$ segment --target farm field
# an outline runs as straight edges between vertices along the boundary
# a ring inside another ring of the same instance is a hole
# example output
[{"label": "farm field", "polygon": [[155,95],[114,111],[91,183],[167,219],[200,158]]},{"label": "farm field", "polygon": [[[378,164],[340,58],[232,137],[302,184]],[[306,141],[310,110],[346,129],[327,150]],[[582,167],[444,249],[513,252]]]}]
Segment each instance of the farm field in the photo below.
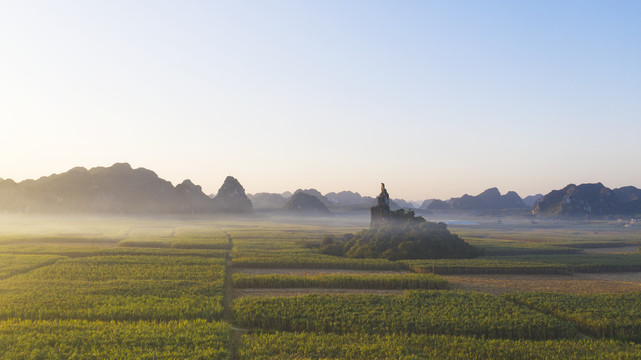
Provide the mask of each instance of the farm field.
[{"label": "farm field", "polygon": [[244,360],[255,359],[284,359],[288,358],[305,359],[407,359],[435,359],[456,360],[479,359],[521,359],[534,360],[557,359],[638,359],[641,353],[641,346],[608,340],[555,340],[551,341],[488,339],[482,339],[471,337],[411,334],[394,335],[346,334],[342,335],[327,333],[272,332],[243,335],[244,346],[240,351],[239,358]]},{"label": "farm field", "polygon": [[641,273],[605,273],[601,274],[585,273],[570,275],[522,275],[518,276],[502,274],[488,275],[452,275],[443,277],[450,283],[451,288],[470,291],[480,291],[498,295],[508,292],[519,291],[552,292],[558,292],[580,294],[641,292]]},{"label": "farm field", "polygon": [[635,246],[641,243],[641,229],[621,229],[610,223],[589,223],[584,231],[576,224],[547,226],[496,224],[452,228],[453,232],[492,251],[477,259],[392,261],[379,259],[350,259],[320,254],[314,246],[326,236],[358,232],[366,223],[340,221],[334,224],[272,222],[268,220],[41,218],[0,217],[0,359],[134,358],[149,359],[276,359],[304,358],[352,359],[430,359],[503,358],[526,359],[641,359],[638,314],[626,308],[638,308],[641,291],[641,254]]}]

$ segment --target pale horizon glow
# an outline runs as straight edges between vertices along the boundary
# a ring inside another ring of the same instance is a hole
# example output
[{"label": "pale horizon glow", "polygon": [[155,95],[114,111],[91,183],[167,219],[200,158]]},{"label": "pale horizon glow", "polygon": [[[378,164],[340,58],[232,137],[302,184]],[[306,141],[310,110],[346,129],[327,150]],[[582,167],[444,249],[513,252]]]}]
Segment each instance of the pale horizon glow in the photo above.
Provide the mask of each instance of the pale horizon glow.
[{"label": "pale horizon glow", "polygon": [[630,185],[641,187],[638,159],[641,149],[641,1],[542,1],[538,2],[410,1],[399,2],[355,1],[300,2],[295,1],[185,2],[120,0],[104,2],[34,0],[0,4],[0,154],[0,178],[19,181],[67,171],[77,165],[89,168],[123,162],[152,170],[175,185],[189,178],[207,194],[216,192],[228,174],[237,178],[249,193],[294,191],[299,188],[315,188],[323,193],[347,190],[374,197],[385,181],[391,197],[417,201],[475,195],[491,187],[528,196],[575,184],[601,182],[610,189]]}]

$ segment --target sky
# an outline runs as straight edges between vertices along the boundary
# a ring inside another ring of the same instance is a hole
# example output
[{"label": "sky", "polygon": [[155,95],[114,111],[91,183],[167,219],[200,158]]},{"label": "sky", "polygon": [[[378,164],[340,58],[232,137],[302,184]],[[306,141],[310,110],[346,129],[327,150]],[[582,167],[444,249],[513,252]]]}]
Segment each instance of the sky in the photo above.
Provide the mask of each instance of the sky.
[{"label": "sky", "polygon": [[20,180],[64,172],[76,166],[93,167],[122,162],[152,170],[175,185],[189,178],[207,193],[215,193],[227,175],[237,177],[248,193],[293,191],[299,188],[315,188],[323,193],[349,190],[375,197],[384,181],[391,197],[412,200],[458,197],[496,187],[503,193],[513,190],[524,196],[548,192],[571,183],[601,182],[611,188],[629,185],[641,187],[641,1],[348,1],[178,1],[86,0],[68,1],[9,0],[0,2],[0,178]]}]

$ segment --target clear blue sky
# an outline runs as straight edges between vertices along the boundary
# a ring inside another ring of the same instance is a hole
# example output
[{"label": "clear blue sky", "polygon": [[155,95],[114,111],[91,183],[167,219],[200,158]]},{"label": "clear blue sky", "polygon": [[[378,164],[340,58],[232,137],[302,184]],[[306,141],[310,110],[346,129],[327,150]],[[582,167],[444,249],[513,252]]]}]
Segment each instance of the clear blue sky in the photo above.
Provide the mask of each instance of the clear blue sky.
[{"label": "clear blue sky", "polygon": [[349,190],[376,196],[381,181],[387,184],[391,196],[415,200],[477,194],[489,187],[516,191],[523,196],[563,187],[569,183],[602,182],[609,187],[641,184],[641,1],[111,1],[8,1],[0,3],[0,177],[18,180],[63,172],[75,166],[108,166],[118,161],[150,169],[176,184],[187,178],[215,193],[227,174],[237,177],[249,192],[276,192],[314,187],[323,192]]}]

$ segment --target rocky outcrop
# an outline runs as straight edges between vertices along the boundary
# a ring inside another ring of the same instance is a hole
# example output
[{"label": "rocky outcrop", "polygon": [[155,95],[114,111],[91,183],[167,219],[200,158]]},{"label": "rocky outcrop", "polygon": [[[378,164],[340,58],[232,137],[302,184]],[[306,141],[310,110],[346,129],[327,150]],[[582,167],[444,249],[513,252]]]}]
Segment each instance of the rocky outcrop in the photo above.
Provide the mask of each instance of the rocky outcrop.
[{"label": "rocky outcrop", "polygon": [[252,204],[247,196],[243,187],[238,180],[231,176],[228,176],[219,190],[217,194],[213,199],[215,209],[220,212],[231,213],[248,213],[252,211]]},{"label": "rocky outcrop", "polygon": [[323,202],[315,196],[302,191],[297,191],[287,202],[283,208],[287,212],[298,215],[313,216],[333,216],[333,214]]},{"label": "rocky outcrop", "polygon": [[593,184],[584,184],[578,185],[570,184],[560,190],[556,190],[552,191],[539,200],[535,205],[532,211],[533,214],[541,216],[570,217],[597,217],[611,215],[635,214],[641,212],[641,201],[635,200],[636,188],[629,187],[612,190],[599,183]]},{"label": "rocky outcrop", "polygon": [[377,202],[375,206],[370,208],[371,218],[371,227],[374,227],[384,223],[388,222],[390,215],[390,200],[389,195],[385,187],[384,183],[381,183],[381,193],[377,197]]}]

